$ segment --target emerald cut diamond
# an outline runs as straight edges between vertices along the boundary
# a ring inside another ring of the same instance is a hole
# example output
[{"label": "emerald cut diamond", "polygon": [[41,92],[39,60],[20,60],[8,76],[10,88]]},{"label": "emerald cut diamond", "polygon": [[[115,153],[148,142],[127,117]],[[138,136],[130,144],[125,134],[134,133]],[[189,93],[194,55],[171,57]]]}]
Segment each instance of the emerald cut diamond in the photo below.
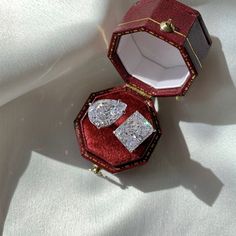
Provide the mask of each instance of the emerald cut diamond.
[{"label": "emerald cut diamond", "polygon": [[114,131],[115,136],[116,136],[123,145],[127,148],[129,152],[133,152],[136,148],[148,138],[155,130],[153,127],[145,117],[137,111],[131,115],[125,122]]}]

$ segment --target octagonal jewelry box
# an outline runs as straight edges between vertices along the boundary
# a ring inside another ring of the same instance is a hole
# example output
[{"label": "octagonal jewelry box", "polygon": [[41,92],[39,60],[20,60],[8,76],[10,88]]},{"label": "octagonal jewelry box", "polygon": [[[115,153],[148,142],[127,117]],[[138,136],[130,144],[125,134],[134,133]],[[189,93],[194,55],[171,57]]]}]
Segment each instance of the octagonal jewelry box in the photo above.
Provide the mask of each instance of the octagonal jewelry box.
[{"label": "octagonal jewelry box", "polygon": [[[150,157],[161,135],[157,112],[154,106],[153,98],[163,96],[184,96],[202,68],[204,59],[210,49],[211,41],[209,34],[199,12],[185,5],[174,0],[140,0],[129,9],[122,21],[113,32],[108,53],[109,58],[125,82],[123,86],[113,88],[91,94],[74,122],[76,134],[80,147],[82,156],[96,165],[94,172],[99,173],[100,169],[104,169],[112,173],[120,172],[146,163]],[[152,125],[155,130],[133,153],[129,152],[115,136],[114,131],[124,123],[136,110]],[[119,100],[127,104],[127,108],[126,113],[111,126],[101,129],[97,129],[89,120],[88,115],[88,111],[90,104],[100,99],[114,99]]]}]

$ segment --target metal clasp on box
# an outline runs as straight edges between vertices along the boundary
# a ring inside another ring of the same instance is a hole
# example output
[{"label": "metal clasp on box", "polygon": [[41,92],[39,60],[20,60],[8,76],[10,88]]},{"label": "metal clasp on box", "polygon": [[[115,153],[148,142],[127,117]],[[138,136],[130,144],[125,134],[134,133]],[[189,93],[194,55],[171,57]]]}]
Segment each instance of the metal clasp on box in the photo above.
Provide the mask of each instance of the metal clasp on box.
[{"label": "metal clasp on box", "polygon": [[167,20],[169,21],[164,21],[160,23],[160,27],[161,31],[168,32],[166,33],[171,33],[175,31],[175,26],[173,24],[171,19]]},{"label": "metal clasp on box", "polygon": [[101,172],[102,170],[99,166],[95,165],[92,165],[94,166],[90,169],[88,170],[90,171],[97,175],[101,177],[104,177],[103,173]]}]

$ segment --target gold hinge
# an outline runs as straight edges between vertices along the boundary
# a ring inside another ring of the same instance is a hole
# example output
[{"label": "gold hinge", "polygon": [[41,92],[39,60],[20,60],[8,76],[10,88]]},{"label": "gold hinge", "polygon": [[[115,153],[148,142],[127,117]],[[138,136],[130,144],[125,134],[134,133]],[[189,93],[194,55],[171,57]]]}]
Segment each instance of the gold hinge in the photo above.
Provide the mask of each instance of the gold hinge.
[{"label": "gold hinge", "polygon": [[126,84],[126,88],[127,87],[131,89],[137,93],[145,97],[150,99],[152,96],[153,95],[149,94],[142,89],[137,86],[133,84]]}]

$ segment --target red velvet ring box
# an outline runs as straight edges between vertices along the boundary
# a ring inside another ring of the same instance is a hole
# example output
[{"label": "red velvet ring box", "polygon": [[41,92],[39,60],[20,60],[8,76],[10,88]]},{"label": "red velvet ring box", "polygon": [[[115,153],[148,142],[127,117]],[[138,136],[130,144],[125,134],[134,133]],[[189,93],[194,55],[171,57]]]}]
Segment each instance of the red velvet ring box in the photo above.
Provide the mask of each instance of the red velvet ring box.
[{"label": "red velvet ring box", "polygon": [[[75,129],[77,138],[80,145],[82,156],[90,161],[100,168],[108,171],[114,173],[120,172],[146,163],[151,155],[161,134],[158,119],[158,115],[154,105],[153,98],[161,96],[181,96],[185,95],[193,81],[201,70],[202,66],[202,61],[207,54],[211,45],[211,39],[199,12],[185,5],[174,0],[140,0],[129,9],[123,20],[117,27],[113,33],[110,44],[108,55],[109,58],[125,82],[123,86],[117,87],[91,94],[87,101],[75,120]],[[129,117],[136,111],[139,111],[152,125],[156,131],[133,152],[129,152],[116,137],[113,132],[118,127]],[[101,99],[113,99],[120,100],[127,104],[126,113],[112,125],[109,127],[98,129],[88,120],[88,112],[89,104]]]}]

